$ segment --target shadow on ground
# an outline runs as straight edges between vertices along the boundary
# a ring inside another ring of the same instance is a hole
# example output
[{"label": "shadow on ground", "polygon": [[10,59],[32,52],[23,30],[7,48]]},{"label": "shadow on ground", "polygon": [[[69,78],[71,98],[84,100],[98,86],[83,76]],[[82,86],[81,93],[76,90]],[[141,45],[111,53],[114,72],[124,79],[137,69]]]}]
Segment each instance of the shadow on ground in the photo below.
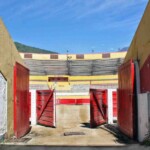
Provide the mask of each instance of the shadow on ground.
[{"label": "shadow on ground", "polygon": [[107,124],[104,125],[99,127],[100,128],[105,130],[114,135],[116,138],[117,139],[116,142],[124,144],[137,144],[137,141],[135,141],[123,134],[118,128],[117,124],[111,124],[113,125]]},{"label": "shadow on ground", "polygon": [[86,122],[85,123],[81,123],[81,127],[86,128],[90,128],[90,123]]}]

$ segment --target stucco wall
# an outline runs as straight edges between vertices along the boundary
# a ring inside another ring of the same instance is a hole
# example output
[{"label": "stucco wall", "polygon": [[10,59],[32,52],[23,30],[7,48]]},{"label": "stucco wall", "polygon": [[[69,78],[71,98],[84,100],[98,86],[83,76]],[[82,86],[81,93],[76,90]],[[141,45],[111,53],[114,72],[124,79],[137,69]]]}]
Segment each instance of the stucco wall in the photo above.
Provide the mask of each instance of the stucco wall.
[{"label": "stucco wall", "polygon": [[142,67],[145,61],[150,54],[150,2],[149,0],[147,7],[143,16],[140,23],[138,28],[133,39],[131,44],[124,61],[126,62],[131,59],[135,60],[139,60],[140,69]]},{"label": "stucco wall", "polygon": [[76,127],[83,126],[83,123],[89,123],[90,119],[90,105],[57,105],[56,108],[56,127],[61,128],[72,128]]},{"label": "stucco wall", "polygon": [[7,111],[8,109],[7,116],[8,114],[7,125],[8,136],[12,135],[13,133],[13,68],[16,61],[23,65],[25,65],[24,64],[15,46],[13,41],[10,36],[6,28],[1,19],[0,20],[0,72],[3,74],[7,81],[7,90],[8,106]]}]

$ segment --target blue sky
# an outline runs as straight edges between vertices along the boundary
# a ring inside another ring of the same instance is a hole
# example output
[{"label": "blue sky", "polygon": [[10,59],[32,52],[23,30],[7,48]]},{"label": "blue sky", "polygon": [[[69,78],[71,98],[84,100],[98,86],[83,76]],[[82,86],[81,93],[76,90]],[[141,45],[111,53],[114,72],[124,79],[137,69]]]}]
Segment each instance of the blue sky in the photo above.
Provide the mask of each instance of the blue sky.
[{"label": "blue sky", "polygon": [[70,53],[91,53],[93,49],[95,53],[104,52],[109,52],[116,51],[120,48],[124,47],[129,46],[143,14],[147,4],[148,0],[1,0],[0,5],[0,14],[12,37],[14,41],[20,42],[28,45],[58,52],[59,53],[65,53],[68,49]]}]

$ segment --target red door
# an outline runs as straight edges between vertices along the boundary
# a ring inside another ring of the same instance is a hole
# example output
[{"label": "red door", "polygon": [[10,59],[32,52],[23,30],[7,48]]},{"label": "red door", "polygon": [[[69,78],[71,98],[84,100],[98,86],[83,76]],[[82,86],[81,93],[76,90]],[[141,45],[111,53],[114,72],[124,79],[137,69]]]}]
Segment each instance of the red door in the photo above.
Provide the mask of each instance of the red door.
[{"label": "red door", "polygon": [[119,81],[118,98],[118,124],[121,131],[128,136],[132,138],[133,138],[134,134],[134,63],[131,61],[128,62],[122,65],[121,66],[119,69]]},{"label": "red door", "polygon": [[23,66],[18,63],[16,63],[14,69],[14,133],[17,138],[19,138],[23,136],[28,132],[30,128],[29,121],[29,70]]},{"label": "red door", "polygon": [[103,90],[91,89],[90,92],[90,124],[91,128],[93,128],[103,124],[107,122],[107,115],[108,117],[107,112],[107,90]]},{"label": "red door", "polygon": [[45,125],[43,126],[55,127],[55,104],[54,95],[54,91],[50,90],[38,90],[37,93],[37,120],[38,124]]}]

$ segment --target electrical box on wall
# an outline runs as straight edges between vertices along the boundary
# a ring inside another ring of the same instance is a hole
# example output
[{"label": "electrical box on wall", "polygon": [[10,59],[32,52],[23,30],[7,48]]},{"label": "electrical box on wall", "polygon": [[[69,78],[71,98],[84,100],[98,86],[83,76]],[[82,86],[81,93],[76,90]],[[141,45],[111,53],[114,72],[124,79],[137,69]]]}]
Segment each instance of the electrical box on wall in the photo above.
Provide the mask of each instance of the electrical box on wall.
[{"label": "electrical box on wall", "polygon": [[138,138],[139,142],[143,142],[149,135],[150,137],[150,93],[142,93],[144,94],[139,94],[138,97]]}]

